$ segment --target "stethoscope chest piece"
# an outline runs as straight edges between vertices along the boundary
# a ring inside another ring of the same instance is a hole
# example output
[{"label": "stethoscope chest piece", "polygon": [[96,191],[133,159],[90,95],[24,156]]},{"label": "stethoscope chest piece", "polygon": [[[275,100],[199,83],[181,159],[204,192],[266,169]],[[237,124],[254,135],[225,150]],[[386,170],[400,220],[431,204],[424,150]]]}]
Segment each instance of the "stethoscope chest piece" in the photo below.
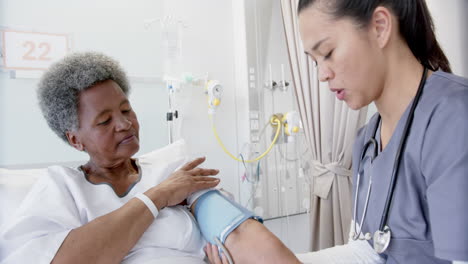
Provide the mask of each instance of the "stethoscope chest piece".
[{"label": "stethoscope chest piece", "polygon": [[388,247],[390,243],[391,237],[391,231],[389,227],[387,226],[386,225],[383,231],[379,230],[377,230],[374,234],[373,242],[375,251],[380,254],[384,252]]}]

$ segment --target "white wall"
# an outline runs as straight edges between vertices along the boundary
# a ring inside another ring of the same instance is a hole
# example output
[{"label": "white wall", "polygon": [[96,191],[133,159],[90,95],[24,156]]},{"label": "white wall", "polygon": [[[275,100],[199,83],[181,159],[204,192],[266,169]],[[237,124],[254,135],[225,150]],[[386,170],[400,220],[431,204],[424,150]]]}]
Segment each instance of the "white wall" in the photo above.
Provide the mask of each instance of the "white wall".
[{"label": "white wall", "polygon": [[468,47],[468,33],[467,29],[468,23],[468,18],[467,14],[468,10],[468,1],[464,0],[448,0],[444,1],[436,0],[427,0],[428,6],[433,17],[437,37],[450,62],[454,73],[468,78],[468,52],[466,48]]},{"label": "white wall", "polygon": [[[436,31],[436,36],[451,65],[453,73],[464,77],[468,79],[468,29],[468,18],[467,14],[468,10],[468,0],[447,0],[443,1],[437,0],[426,0],[429,9],[431,13]],[[367,121],[377,110],[374,104],[371,104],[368,111]]]}]

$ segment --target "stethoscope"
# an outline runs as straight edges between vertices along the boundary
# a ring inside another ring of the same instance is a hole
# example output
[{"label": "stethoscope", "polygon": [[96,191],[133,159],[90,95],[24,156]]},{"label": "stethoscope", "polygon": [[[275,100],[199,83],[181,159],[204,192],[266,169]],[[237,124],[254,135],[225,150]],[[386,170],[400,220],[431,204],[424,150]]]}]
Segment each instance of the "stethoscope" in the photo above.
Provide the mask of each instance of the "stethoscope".
[{"label": "stethoscope", "polygon": [[[425,66],[424,69],[423,74],[414,100],[410,109],[409,115],[404,128],[402,137],[399,144],[396,154],[393,169],[383,213],[378,230],[374,233],[373,240],[373,246],[375,251],[379,254],[385,252],[390,243],[391,237],[391,231],[387,223],[396,184],[399,167],[401,159],[405,146],[413,119],[415,109],[419,101],[425,82],[428,70]],[[365,219],[372,187],[372,175],[370,176],[369,183],[365,204],[360,223],[357,223],[357,208],[360,180],[361,164],[366,156],[368,148],[372,146],[373,150],[370,157],[370,165],[378,155],[378,145],[375,139],[381,118],[379,114],[376,124],[373,135],[364,146],[358,166],[357,183],[354,201],[354,214],[353,212],[354,229],[352,236],[352,240],[370,240],[371,236],[369,232],[361,237],[362,231],[362,225]]]}]

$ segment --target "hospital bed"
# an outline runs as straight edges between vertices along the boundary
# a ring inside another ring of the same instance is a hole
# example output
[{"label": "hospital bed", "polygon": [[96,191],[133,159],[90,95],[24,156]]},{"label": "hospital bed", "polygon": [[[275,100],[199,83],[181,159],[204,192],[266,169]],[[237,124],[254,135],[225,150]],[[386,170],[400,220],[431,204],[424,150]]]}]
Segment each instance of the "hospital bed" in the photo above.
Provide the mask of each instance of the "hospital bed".
[{"label": "hospital bed", "polygon": [[22,201],[34,183],[39,177],[43,176],[46,172],[46,168],[24,169],[10,169],[0,168],[0,227],[9,221],[12,221],[9,218],[15,211],[19,206]]}]

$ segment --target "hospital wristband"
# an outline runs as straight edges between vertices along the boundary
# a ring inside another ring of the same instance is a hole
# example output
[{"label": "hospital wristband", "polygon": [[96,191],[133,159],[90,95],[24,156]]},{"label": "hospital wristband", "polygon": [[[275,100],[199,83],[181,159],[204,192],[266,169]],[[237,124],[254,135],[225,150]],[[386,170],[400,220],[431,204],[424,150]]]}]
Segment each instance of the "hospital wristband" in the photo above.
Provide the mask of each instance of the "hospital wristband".
[{"label": "hospital wristband", "polygon": [[135,197],[142,201],[147,207],[150,210],[156,220],[156,218],[159,213],[159,211],[152,200],[149,197],[142,193],[138,193]]}]

